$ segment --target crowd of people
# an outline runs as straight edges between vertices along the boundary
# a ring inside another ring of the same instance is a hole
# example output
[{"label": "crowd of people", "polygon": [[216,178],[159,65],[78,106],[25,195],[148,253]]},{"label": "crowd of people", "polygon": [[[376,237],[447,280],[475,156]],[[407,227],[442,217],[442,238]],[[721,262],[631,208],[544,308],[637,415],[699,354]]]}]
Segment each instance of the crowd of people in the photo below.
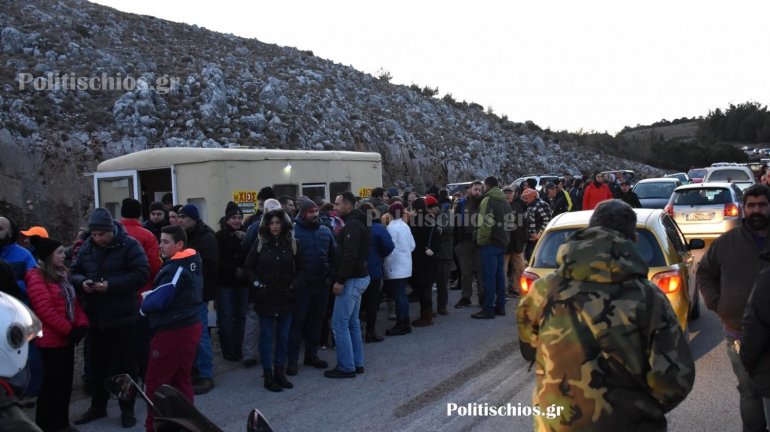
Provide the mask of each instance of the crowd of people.
[{"label": "crowd of people", "polygon": [[[245,217],[239,204],[228,202],[216,230],[203,221],[195,204],[175,205],[169,200],[149,204],[147,220],[141,224],[142,204],[130,197],[122,201],[118,220],[103,207],[93,210],[75,242],[69,244],[51,237],[43,226],[21,231],[10,217],[0,215],[0,278],[2,290],[28,304],[42,322],[44,336],[31,345],[29,363],[32,378],[27,392],[37,396],[37,425],[44,431],[72,430],[68,413],[74,370],[74,347],[84,340],[85,365],[83,376],[92,397],[89,409],[73,421],[78,426],[107,416],[108,393],[100,383],[109,376],[124,373],[143,383],[149,394],[161,384],[171,384],[190,400],[215,388],[213,363],[215,354],[209,327],[216,327],[222,359],[252,367],[261,362],[264,388],[275,393],[294,387],[288,378],[300,373],[300,352],[304,367],[322,369],[328,378],[353,378],[365,372],[364,344],[382,342],[384,334],[377,331],[377,316],[383,302],[394,325],[384,332],[387,337],[409,335],[415,327],[429,327],[449,312],[448,290],[461,290],[455,309],[479,306],[469,317],[488,320],[506,314],[506,300],[519,295],[519,278],[534,247],[551,218],[563,212],[589,210],[615,197],[632,205],[627,184],[608,184],[599,172],[591,178],[567,178],[544,184],[539,191],[535,183],[503,184],[494,176],[472,182],[465,190],[452,194],[432,186],[423,197],[410,190],[376,188],[364,199],[345,191],[330,202],[316,202],[306,197],[276,197],[270,186],[259,190],[256,212]],[[136,423],[133,401],[120,400],[121,426],[130,428]],[[333,367],[318,354],[323,346],[335,346],[336,361]],[[410,301],[419,302],[419,316],[410,316]],[[209,308],[213,301],[217,323],[209,323]],[[153,431],[151,412],[145,423],[147,431]]]}]

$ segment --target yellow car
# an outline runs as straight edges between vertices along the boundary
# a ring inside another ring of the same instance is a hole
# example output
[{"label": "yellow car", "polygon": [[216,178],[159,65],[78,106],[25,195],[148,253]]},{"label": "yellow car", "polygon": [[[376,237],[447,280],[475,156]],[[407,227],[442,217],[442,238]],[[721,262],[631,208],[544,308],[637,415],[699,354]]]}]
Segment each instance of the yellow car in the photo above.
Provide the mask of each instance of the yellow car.
[{"label": "yellow car", "polygon": [[[689,281],[689,271],[694,262],[690,251],[704,248],[704,241],[700,239],[692,239],[687,243],[683,234],[672,218],[662,209],[634,209],[637,215],[638,248],[641,255],[649,266],[648,279],[665,293],[670,302],[683,330],[687,329],[688,319],[698,318],[699,310],[694,281]],[[526,295],[536,280],[556,270],[557,266],[556,257],[558,248],[572,233],[587,226],[593,211],[581,211],[560,214],[550,221],[534,250],[527,267],[521,277],[522,295]]]}]

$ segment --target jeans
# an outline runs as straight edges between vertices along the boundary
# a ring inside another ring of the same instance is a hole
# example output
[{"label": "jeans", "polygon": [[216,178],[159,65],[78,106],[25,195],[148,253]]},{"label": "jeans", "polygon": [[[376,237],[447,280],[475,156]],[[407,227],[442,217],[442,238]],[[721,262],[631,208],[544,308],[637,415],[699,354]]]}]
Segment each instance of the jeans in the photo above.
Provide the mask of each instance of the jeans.
[{"label": "jeans", "polygon": [[317,357],[322,325],[325,317],[329,294],[329,290],[324,280],[312,286],[309,285],[296,290],[295,309],[290,329],[288,347],[288,359],[290,364],[297,365],[300,347],[303,337],[305,341],[304,357],[307,359]]},{"label": "jeans", "polygon": [[409,315],[410,307],[408,298],[406,294],[406,278],[402,279],[392,279],[386,281],[393,297],[395,304],[395,308],[397,319],[402,320],[409,320]]},{"label": "jeans", "polygon": [[242,354],[242,345],[244,334],[246,311],[248,300],[248,289],[245,287],[219,287],[217,295],[217,323],[220,345],[223,356],[235,359],[240,358]]},{"label": "jeans", "polygon": [[502,248],[490,245],[480,247],[481,264],[484,282],[484,311],[490,313],[494,312],[495,306],[500,307],[505,307],[505,284],[504,257],[504,249]]},{"label": "jeans", "polygon": [[362,295],[368,286],[370,278],[366,276],[362,278],[352,278],[347,280],[344,285],[343,292],[335,297],[334,309],[332,317],[332,330],[336,341],[337,363],[337,369],[346,372],[353,372],[357,367],[364,367],[363,341],[361,334],[359,315]]},{"label": "jeans", "polygon": [[725,335],[728,357],[730,361],[733,371],[737,378],[738,384],[737,388],[740,396],[740,413],[743,425],[743,432],[766,431],[765,410],[762,397],[754,390],[750,377],[745,369],[735,348],[735,339],[729,335]]},{"label": "jeans", "polygon": [[208,325],[208,302],[203,301],[200,306],[200,319],[202,326],[202,332],[195,361],[195,366],[201,379],[207,378],[209,379],[213,378],[213,353]]},{"label": "jeans", "polygon": [[[272,370],[273,366],[277,369],[284,368],[287,360],[287,351],[290,327],[291,327],[292,315],[276,316],[259,314],[260,332],[259,350],[264,371]],[[275,344],[275,357],[273,361],[273,347]]]}]

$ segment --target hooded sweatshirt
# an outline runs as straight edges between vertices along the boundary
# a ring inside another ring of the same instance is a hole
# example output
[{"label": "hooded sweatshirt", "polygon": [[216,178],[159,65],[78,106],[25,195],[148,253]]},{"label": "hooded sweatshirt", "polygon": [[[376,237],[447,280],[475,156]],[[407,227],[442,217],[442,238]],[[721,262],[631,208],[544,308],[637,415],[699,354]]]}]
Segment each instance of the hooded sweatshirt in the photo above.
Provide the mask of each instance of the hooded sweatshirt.
[{"label": "hooded sweatshirt", "polygon": [[506,199],[504,194],[499,187],[493,187],[484,194],[479,209],[476,227],[474,233],[475,242],[479,246],[491,245],[505,250],[510,240],[510,232],[506,227],[506,222],[515,222],[506,220],[511,212],[511,208]]}]

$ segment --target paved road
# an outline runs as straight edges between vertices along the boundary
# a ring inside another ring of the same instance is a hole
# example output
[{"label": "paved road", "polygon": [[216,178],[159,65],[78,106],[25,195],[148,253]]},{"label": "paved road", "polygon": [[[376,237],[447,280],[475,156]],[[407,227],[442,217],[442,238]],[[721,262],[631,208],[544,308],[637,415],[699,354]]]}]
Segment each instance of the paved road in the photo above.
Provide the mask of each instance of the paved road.
[{"label": "paved road", "polygon": [[[471,320],[468,315],[477,309],[450,309],[450,317],[439,317],[435,326],[415,330],[411,335],[389,338],[383,343],[366,345],[366,373],[354,379],[334,380],[323,377],[320,371],[301,367],[299,375],[291,379],[296,388],[279,393],[272,393],[262,388],[260,368],[245,369],[236,364],[217,363],[216,389],[196,399],[196,406],[226,431],[243,431],[247,411],[256,406],[265,413],[276,431],[359,431],[382,430],[415,431],[471,431],[531,430],[531,417],[463,417],[446,415],[448,404],[529,405],[532,388],[532,376],[519,354],[513,302],[507,306],[508,315],[494,320]],[[730,371],[720,327],[714,314],[704,310],[701,319],[692,324],[691,346],[697,361],[697,377],[693,394],[669,415],[670,431],[712,430],[731,431],[740,429],[735,381]],[[116,404],[110,403],[110,417],[81,427],[81,432],[120,430]],[[81,400],[72,405],[73,415],[86,409],[87,401]],[[333,363],[334,350],[326,350],[321,356]],[[145,407],[137,405],[137,415],[143,420]],[[391,325],[382,315],[380,329]],[[459,292],[451,291],[451,302],[456,300]],[[140,423],[133,430],[143,430]]]}]

